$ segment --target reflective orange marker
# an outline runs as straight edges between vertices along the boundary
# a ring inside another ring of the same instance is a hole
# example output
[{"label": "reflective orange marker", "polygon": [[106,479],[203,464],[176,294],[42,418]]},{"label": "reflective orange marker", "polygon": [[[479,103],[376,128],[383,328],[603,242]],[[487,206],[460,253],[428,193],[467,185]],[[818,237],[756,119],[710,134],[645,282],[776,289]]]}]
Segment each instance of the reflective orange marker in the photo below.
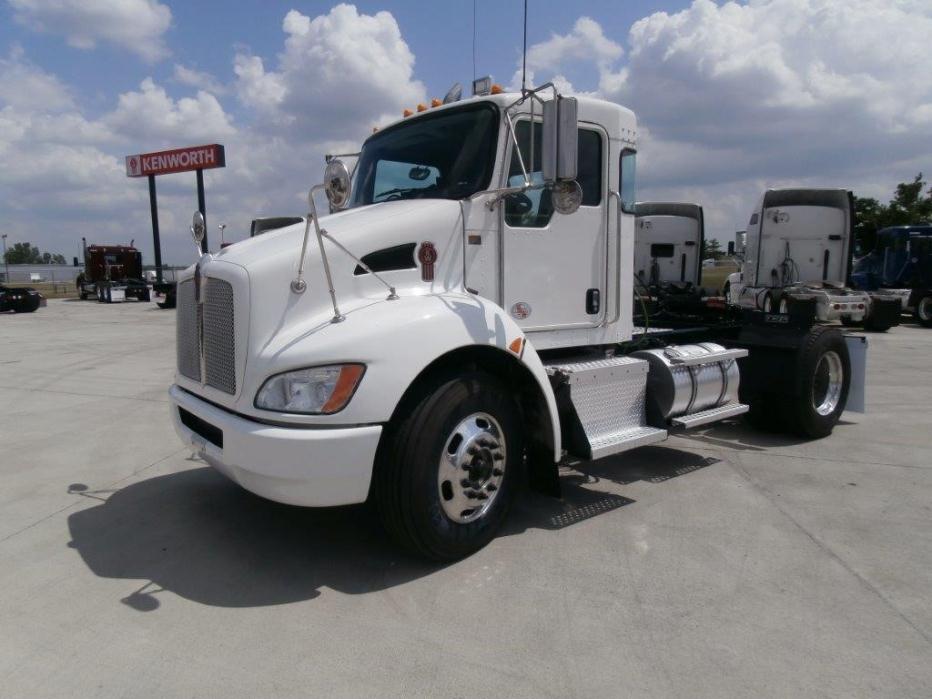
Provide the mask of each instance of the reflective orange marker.
[{"label": "reflective orange marker", "polygon": [[442,105],[442,101],[441,100],[437,98],[433,98],[431,101],[431,107],[433,108],[438,107]]},{"label": "reflective orange marker", "polygon": [[504,91],[501,85],[499,84],[493,84],[490,90],[490,94],[494,94],[492,95],[503,93]]},{"label": "reflective orange marker", "polygon": [[417,106],[417,112],[422,112],[427,110],[427,106],[423,103],[419,103]]},{"label": "reflective orange marker", "polygon": [[523,347],[524,338],[518,337],[509,344],[508,349],[513,353],[519,356]]},{"label": "reflective orange marker", "polygon": [[405,109],[403,112],[403,117],[408,117],[412,115],[413,113],[413,111],[409,109]]}]

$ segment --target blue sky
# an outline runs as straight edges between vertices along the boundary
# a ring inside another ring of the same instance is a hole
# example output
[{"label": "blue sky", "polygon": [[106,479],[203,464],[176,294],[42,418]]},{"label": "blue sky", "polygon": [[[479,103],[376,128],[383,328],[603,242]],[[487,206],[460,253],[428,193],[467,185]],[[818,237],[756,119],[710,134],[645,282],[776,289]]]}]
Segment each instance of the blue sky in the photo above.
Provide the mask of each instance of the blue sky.
[{"label": "blue sky", "polygon": [[[208,213],[211,224],[226,220],[230,237],[241,236],[254,216],[301,213],[305,189],[320,177],[323,153],[356,147],[372,128],[422,100],[442,95],[455,80],[467,85],[472,76],[473,6],[471,2],[212,2],[153,0],[0,0],[0,227],[13,241],[28,240],[49,251],[71,254],[82,234],[101,243],[134,239],[152,259],[145,182],[126,179],[121,158],[128,153],[214,141],[226,144],[228,167],[208,174]],[[726,241],[743,225],[756,198],[766,186],[843,186],[863,195],[889,197],[895,184],[932,169],[932,73],[925,64],[932,27],[932,3],[927,0],[711,0],[632,2],[597,0],[557,3],[530,0],[528,25],[529,65],[535,83],[555,79],[565,92],[586,92],[632,107],[639,119],[639,198],[692,201],[705,206],[708,234]],[[520,65],[523,2],[477,0],[477,72],[512,85]],[[195,204],[191,176],[160,178],[160,212],[166,261],[186,264],[190,256],[186,228]]]}]

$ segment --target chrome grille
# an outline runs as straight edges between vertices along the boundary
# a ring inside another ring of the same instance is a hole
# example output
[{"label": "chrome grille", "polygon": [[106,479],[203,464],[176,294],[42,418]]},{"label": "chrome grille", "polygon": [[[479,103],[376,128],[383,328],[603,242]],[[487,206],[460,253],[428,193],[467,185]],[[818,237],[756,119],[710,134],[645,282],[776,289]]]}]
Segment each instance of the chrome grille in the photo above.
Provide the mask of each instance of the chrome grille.
[{"label": "chrome grille", "polygon": [[229,394],[236,394],[234,314],[234,306],[233,289],[230,283],[216,278],[207,278],[206,283],[206,292],[203,305],[203,332],[205,379],[207,385]]},{"label": "chrome grille", "polygon": [[200,325],[200,307],[195,300],[195,286],[193,280],[188,279],[177,285],[176,343],[177,365],[179,373],[195,381],[201,382],[199,329]]}]

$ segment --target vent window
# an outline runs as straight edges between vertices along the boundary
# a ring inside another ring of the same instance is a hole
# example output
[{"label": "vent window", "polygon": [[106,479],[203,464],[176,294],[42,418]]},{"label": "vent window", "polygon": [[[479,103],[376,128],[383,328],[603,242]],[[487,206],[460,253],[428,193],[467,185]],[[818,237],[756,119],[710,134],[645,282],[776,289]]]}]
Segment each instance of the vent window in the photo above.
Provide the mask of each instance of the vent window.
[{"label": "vent window", "polygon": [[[394,271],[401,270],[416,269],[414,253],[417,244],[413,242],[379,250],[369,253],[361,258],[362,262],[375,272]],[[361,266],[357,265],[354,271],[355,276],[367,275],[367,271]]]}]

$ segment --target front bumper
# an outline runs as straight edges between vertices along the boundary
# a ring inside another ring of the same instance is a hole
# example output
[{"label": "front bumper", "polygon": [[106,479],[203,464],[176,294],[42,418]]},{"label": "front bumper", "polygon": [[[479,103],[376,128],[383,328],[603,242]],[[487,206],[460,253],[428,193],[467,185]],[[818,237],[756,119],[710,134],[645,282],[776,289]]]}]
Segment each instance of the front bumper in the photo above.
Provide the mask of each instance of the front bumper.
[{"label": "front bumper", "polygon": [[[173,424],[181,440],[199,452],[206,462],[249,491],[273,501],[302,506],[330,506],[360,503],[367,499],[375,456],[382,430],[382,425],[335,428],[315,428],[271,426],[244,418],[217,407],[174,385],[169,390]],[[182,409],[188,413],[183,419]]]}]

